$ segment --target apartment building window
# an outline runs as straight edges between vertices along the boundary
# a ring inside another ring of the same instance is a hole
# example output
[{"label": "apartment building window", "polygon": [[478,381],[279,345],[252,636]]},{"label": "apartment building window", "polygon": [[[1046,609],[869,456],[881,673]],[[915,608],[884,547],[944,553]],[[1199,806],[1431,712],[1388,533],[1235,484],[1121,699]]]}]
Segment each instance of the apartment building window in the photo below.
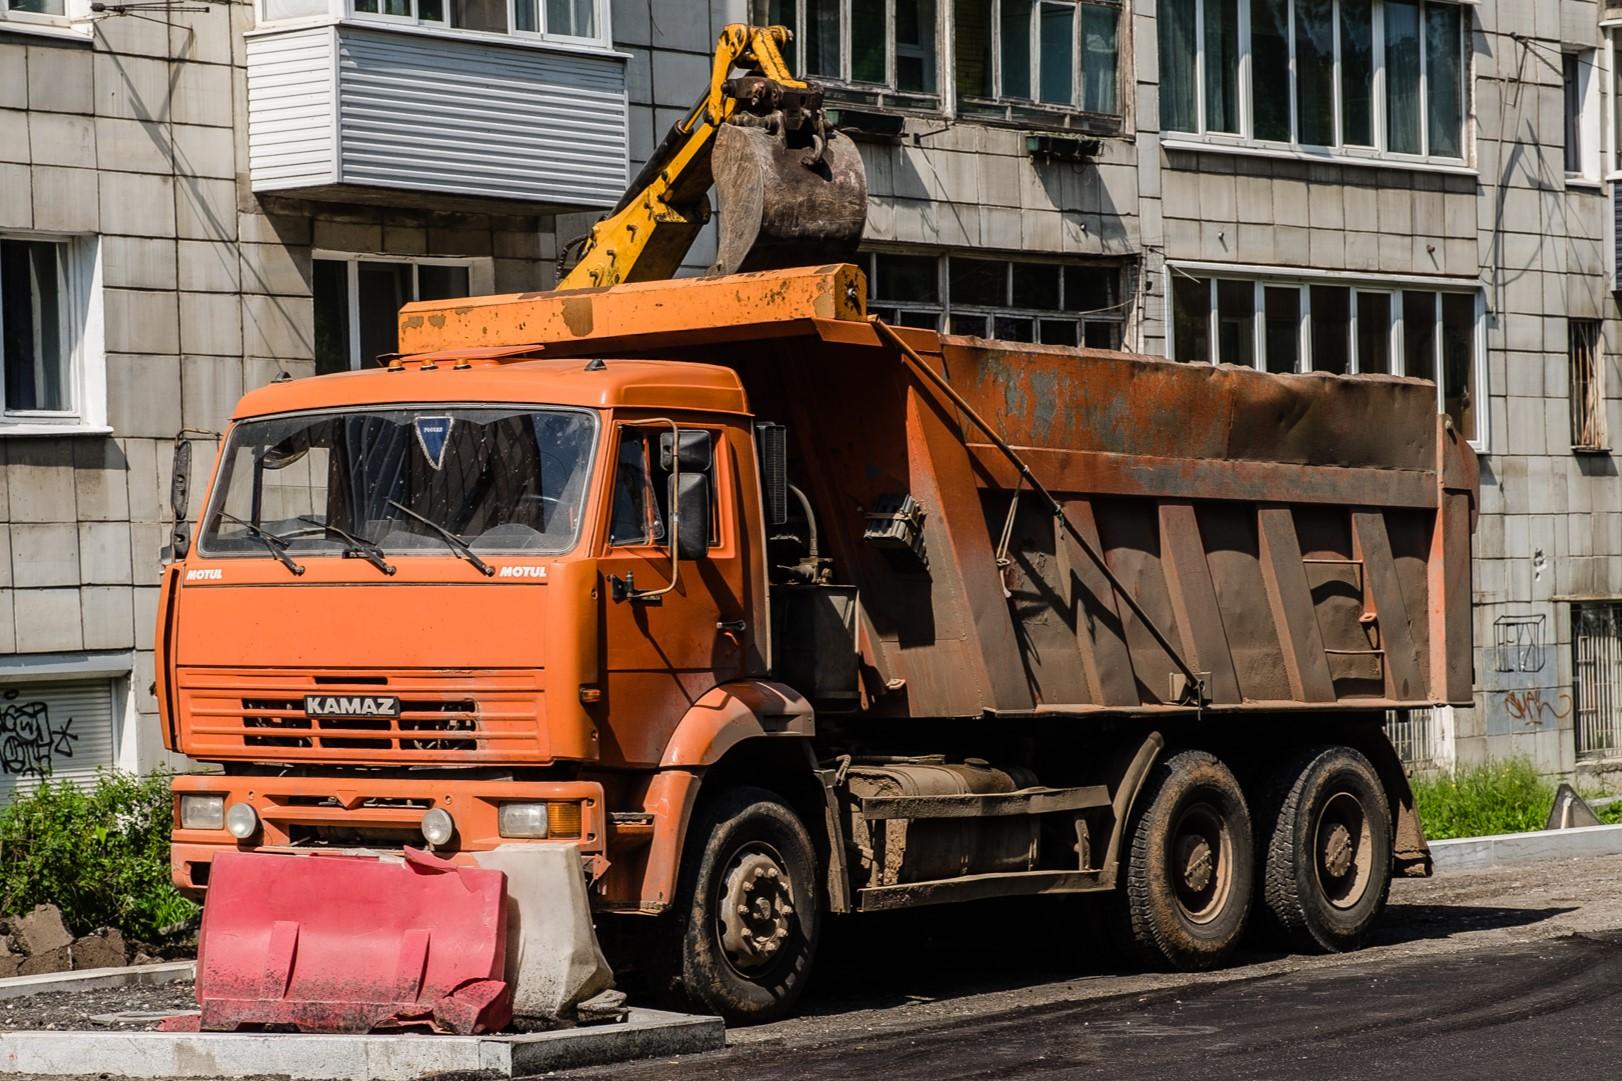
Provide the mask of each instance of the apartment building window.
[{"label": "apartment building window", "polygon": [[[795,33],[787,51],[795,69],[835,86],[835,97],[872,104],[935,109],[944,84],[955,84],[958,114],[1069,125],[1074,114],[1098,114],[1116,128],[1121,111],[1120,68],[1124,15],[1120,0],[905,0],[751,0],[751,15],[757,24],[783,24]],[[948,19],[952,41],[950,72],[945,72],[940,43]]]},{"label": "apartment building window", "polygon": [[95,279],[95,245],[92,239],[0,234],[0,432],[15,434],[38,426],[47,432],[69,427],[99,426],[104,422],[105,396],[102,359],[97,341],[100,305]]},{"label": "apartment building window", "polygon": [[510,35],[523,38],[539,38],[607,45],[608,39],[605,0],[261,0],[261,20],[266,22],[313,17],[346,17],[387,24],[408,24],[454,31]]},{"label": "apartment building window", "polygon": [[1170,356],[1177,361],[1231,363],[1277,373],[1308,372],[1401,374],[1436,381],[1439,411],[1447,413],[1464,436],[1479,445],[1484,441],[1482,315],[1478,292],[1438,290],[1374,282],[1298,281],[1196,273],[1172,266],[1169,287],[1172,308]]},{"label": "apartment building window", "polygon": [[862,256],[869,279],[869,311],[897,325],[937,328],[950,333],[1011,341],[1115,349],[1121,348],[1129,303],[1123,299],[1124,266],[1118,263],[1015,260],[955,254],[928,255],[875,252]]},{"label": "apartment building window", "polygon": [[1598,181],[1600,172],[1600,113],[1601,107],[1596,62],[1597,50],[1562,53],[1564,100],[1564,166],[1568,179]]},{"label": "apartment building window", "polygon": [[413,301],[447,299],[471,295],[471,265],[469,260],[402,260],[364,256],[317,254],[313,263],[316,373],[320,375],[372,366],[378,358],[398,352],[398,314],[401,307]]},{"label": "apartment building window", "polygon": [[1587,452],[1608,450],[1604,380],[1604,354],[1601,323],[1596,320],[1568,320],[1568,382],[1571,412],[1571,440],[1573,450]]},{"label": "apartment building window", "polygon": [[1163,0],[1159,13],[1161,125],[1164,131],[1203,137],[1213,142],[1241,142],[1291,149],[1443,159],[1463,159],[1467,61],[1468,17],[1458,3],[1431,0]]},{"label": "apartment building window", "polygon": [[1622,602],[1572,604],[1575,732],[1578,758],[1614,758],[1622,754]]},{"label": "apartment building window", "polygon": [[936,0],[752,0],[751,9],[755,24],[787,26],[794,35],[786,50],[793,69],[814,78],[846,85],[847,90],[869,101],[931,108],[938,105],[938,32]]}]

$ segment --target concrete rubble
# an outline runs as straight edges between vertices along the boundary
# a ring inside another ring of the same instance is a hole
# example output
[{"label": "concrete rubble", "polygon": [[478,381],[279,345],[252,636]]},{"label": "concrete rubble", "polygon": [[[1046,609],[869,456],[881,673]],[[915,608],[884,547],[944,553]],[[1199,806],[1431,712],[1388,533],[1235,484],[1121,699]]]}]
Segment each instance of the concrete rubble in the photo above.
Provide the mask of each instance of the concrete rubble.
[{"label": "concrete rubble", "polygon": [[55,905],[45,904],[37,906],[27,914],[0,921],[0,978],[82,970],[122,967],[130,962],[130,949],[121,932],[114,928],[102,928],[76,938],[67,927],[60,911]]}]

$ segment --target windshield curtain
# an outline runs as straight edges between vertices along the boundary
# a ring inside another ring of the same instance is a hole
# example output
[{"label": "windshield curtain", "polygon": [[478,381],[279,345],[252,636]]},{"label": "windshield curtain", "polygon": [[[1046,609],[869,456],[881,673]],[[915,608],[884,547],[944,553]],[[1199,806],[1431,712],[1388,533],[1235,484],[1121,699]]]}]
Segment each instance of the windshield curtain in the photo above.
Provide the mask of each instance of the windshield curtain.
[{"label": "windshield curtain", "polygon": [[233,429],[201,538],[204,554],[268,556],[265,540],[241,523],[250,523],[295,554],[337,554],[354,545],[343,533],[390,553],[444,553],[448,541],[410,511],[460,537],[479,552],[557,554],[573,548],[579,533],[596,432],[596,418],[584,410],[410,407],[375,411],[294,415],[242,422]]}]

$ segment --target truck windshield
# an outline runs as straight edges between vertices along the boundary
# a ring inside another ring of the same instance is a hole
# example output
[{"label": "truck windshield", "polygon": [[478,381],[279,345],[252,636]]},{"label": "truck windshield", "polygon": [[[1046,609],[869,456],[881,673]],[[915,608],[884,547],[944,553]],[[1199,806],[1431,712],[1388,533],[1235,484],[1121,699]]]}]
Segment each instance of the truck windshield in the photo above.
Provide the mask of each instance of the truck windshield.
[{"label": "truck windshield", "polygon": [[434,524],[481,552],[555,554],[571,549],[578,537],[597,424],[590,412],[559,409],[405,407],[367,411],[291,415],[241,422],[233,429],[201,533],[203,554],[272,557],[275,544],[293,556],[340,555],[359,544],[393,554],[435,554],[453,546]]}]

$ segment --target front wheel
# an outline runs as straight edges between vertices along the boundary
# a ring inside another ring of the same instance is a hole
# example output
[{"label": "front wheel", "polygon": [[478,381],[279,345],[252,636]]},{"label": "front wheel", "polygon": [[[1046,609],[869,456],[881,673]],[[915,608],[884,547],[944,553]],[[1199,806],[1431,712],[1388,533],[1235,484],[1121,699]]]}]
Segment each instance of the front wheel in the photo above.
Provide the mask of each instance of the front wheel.
[{"label": "front wheel", "polygon": [[765,789],[746,787],[727,792],[701,810],[689,839],[677,909],[679,926],[669,975],[691,1006],[721,1015],[729,1024],[749,1024],[778,1019],[791,1013],[810,974],[820,928],[817,864],[811,836],[793,811]]},{"label": "front wheel", "polygon": [[1158,767],[1141,812],[1131,826],[1126,864],[1125,908],[1132,939],[1145,959],[1179,970],[1200,970],[1218,967],[1234,951],[1245,929],[1254,885],[1254,851],[1251,821],[1243,794],[1230,769],[1208,752],[1189,750],[1173,756]]}]

